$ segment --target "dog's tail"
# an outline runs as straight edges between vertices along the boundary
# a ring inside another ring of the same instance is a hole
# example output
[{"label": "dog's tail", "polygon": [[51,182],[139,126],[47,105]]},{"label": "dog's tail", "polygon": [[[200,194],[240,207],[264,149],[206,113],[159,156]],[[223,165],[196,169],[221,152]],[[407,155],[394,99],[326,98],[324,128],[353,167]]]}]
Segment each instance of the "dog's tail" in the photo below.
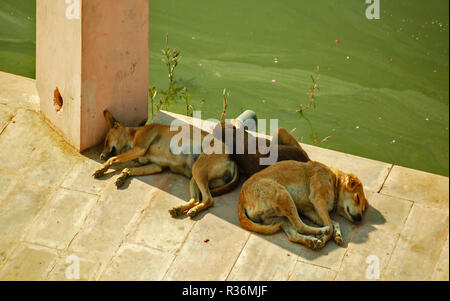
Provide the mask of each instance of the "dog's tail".
[{"label": "dog's tail", "polygon": [[241,190],[240,198],[238,206],[238,217],[241,225],[244,229],[262,234],[273,234],[277,232],[282,228],[283,222],[281,222],[269,225],[265,225],[251,221],[249,218],[244,207],[245,201],[245,193]]},{"label": "dog's tail", "polygon": [[237,163],[233,161],[233,176],[231,180],[225,184],[221,186],[217,187],[211,189],[211,192],[212,196],[218,196],[229,192],[233,190],[239,183],[239,172]]}]

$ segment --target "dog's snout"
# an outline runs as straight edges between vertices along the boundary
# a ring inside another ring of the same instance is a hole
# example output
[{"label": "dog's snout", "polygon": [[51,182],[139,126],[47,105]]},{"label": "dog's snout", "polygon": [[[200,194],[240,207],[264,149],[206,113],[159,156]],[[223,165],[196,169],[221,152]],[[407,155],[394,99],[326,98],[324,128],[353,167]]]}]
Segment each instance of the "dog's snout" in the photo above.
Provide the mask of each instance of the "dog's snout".
[{"label": "dog's snout", "polygon": [[358,223],[362,221],[362,215],[360,214],[356,214],[358,215],[352,215],[352,217],[355,223]]}]

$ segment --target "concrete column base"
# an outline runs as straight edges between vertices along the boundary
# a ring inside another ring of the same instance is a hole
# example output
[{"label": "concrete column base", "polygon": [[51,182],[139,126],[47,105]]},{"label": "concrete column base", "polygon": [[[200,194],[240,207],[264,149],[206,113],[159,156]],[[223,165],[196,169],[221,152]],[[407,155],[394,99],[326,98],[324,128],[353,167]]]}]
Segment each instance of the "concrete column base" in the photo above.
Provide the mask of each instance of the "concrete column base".
[{"label": "concrete column base", "polygon": [[37,19],[36,44],[36,82],[40,100],[40,110],[45,119],[72,145],[80,151],[100,143],[108,129],[103,117],[103,111],[107,109],[126,125],[137,125],[148,117],[148,69],[149,61],[148,36],[149,0],[72,0],[68,1],[56,0],[46,0],[36,2]]}]

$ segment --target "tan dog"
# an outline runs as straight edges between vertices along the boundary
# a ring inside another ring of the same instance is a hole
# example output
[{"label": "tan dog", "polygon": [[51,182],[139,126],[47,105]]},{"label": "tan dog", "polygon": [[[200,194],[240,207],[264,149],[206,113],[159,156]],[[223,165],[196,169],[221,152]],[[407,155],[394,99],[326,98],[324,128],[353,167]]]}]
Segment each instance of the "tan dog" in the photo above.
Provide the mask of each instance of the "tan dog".
[{"label": "tan dog", "polygon": [[[202,210],[212,205],[212,196],[225,193],[233,189],[238,183],[239,174],[237,164],[226,154],[217,154],[207,155],[203,153],[199,155],[191,154],[173,154],[170,148],[171,139],[179,132],[170,130],[170,126],[155,123],[139,127],[123,127],[108,111],[104,111],[104,116],[109,126],[109,130],[104,143],[104,148],[100,156],[101,160],[106,160],[102,167],[92,175],[96,178],[102,177],[112,165],[136,159],[143,166],[135,168],[125,168],[115,183],[117,187],[122,186],[128,177],[154,174],[161,172],[168,167],[172,172],[184,175],[190,179],[190,189],[191,201],[186,205],[180,207],[170,214],[176,215],[184,213],[192,217]],[[187,125],[191,132],[191,147],[194,143],[191,125]],[[201,131],[201,142],[208,133]],[[201,197],[204,202],[199,202]]]},{"label": "tan dog", "polygon": [[[243,184],[239,199],[238,212],[240,223],[245,229],[264,234],[272,234],[282,229],[287,235],[290,241],[306,245],[314,249],[322,248],[332,236],[338,245],[342,245],[342,237],[339,224],[331,219],[329,213],[334,210],[353,223],[359,223],[362,219],[362,214],[368,205],[368,201],[364,195],[363,186],[359,179],[354,175],[345,173],[328,167],[320,163],[312,161],[305,163],[294,161],[283,161],[269,167],[252,176]],[[303,223],[298,212],[302,214],[322,228],[312,227]]]}]

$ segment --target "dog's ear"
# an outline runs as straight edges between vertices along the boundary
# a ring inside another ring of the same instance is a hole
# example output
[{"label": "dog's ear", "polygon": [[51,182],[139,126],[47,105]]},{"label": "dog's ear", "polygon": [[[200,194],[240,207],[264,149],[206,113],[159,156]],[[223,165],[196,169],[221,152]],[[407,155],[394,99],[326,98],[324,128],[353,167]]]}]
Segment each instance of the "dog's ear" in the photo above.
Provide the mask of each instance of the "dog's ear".
[{"label": "dog's ear", "polygon": [[109,128],[112,128],[121,124],[112,116],[112,114],[107,110],[106,109],[103,113],[105,119],[107,123]]},{"label": "dog's ear", "polygon": [[354,191],[357,186],[361,185],[361,180],[360,182],[359,178],[352,174],[349,174],[347,178],[347,180],[346,187],[348,191]]}]

